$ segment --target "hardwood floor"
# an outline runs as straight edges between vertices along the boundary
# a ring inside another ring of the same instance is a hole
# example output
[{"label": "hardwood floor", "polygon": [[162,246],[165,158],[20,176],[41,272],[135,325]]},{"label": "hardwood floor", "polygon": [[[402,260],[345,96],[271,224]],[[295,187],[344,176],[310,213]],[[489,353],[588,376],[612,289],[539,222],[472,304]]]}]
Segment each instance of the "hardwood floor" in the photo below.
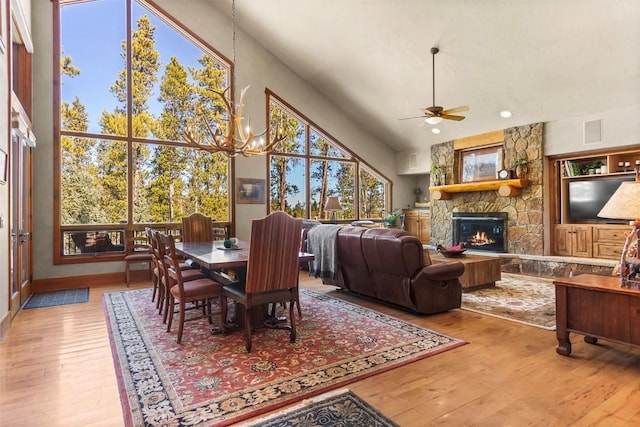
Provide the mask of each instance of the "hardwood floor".
[{"label": "hardwood floor", "polygon": [[[631,426],[640,423],[640,349],[602,341],[597,345],[585,344],[580,336],[572,335],[573,354],[569,358],[555,353],[556,340],[553,332],[460,310],[432,316],[417,316],[350,295],[339,293],[302,273],[301,285],[319,290],[461,339],[469,340],[467,345],[349,385],[351,390],[402,426],[448,425],[453,426]],[[19,313],[0,345],[0,426],[123,426],[122,412],[101,301],[103,292],[123,290],[123,286],[91,288],[89,303],[25,310]]]}]

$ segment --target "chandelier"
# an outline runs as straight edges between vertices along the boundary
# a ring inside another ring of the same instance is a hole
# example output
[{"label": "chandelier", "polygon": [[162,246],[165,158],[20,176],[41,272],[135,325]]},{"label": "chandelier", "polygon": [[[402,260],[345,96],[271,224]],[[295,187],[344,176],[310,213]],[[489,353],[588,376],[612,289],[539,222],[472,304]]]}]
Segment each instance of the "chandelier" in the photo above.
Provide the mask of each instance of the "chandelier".
[{"label": "chandelier", "polygon": [[[273,151],[276,145],[286,138],[281,126],[276,127],[274,138],[267,143],[265,139],[267,129],[260,133],[256,134],[251,129],[250,123],[243,127],[242,111],[244,106],[243,99],[249,85],[241,91],[240,99],[234,110],[232,101],[226,96],[231,86],[230,83],[224,91],[209,90],[221,99],[227,112],[227,117],[220,121],[227,122],[225,133],[220,122],[212,126],[208,121],[203,119],[206,136],[203,141],[198,141],[191,128],[187,126],[184,135],[186,142],[190,145],[203,150],[214,153],[222,153],[231,158],[241,155],[247,157],[254,155],[263,155]],[[232,37],[233,61],[234,67],[236,62],[236,33],[235,0],[232,0]]]}]

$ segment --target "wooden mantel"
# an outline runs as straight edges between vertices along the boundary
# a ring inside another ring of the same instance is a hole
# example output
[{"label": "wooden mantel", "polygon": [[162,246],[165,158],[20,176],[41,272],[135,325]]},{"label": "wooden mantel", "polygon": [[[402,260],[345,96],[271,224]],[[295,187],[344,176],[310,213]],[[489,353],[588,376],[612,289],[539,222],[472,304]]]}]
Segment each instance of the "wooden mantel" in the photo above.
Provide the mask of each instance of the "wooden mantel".
[{"label": "wooden mantel", "polygon": [[451,193],[486,191],[490,191],[497,190],[499,195],[505,197],[511,197],[519,195],[520,189],[526,187],[529,182],[525,179],[511,179],[507,180],[497,180],[477,182],[473,182],[430,187],[431,200],[449,200]]}]

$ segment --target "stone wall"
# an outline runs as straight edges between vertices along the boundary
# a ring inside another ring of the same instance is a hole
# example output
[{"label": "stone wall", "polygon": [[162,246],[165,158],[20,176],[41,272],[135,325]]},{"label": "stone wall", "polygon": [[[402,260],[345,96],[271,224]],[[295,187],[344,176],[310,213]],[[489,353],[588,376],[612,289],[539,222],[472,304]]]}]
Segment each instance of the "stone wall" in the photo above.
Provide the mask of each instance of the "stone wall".
[{"label": "stone wall", "polygon": [[[508,253],[542,255],[544,234],[543,217],[543,158],[542,145],[543,123],[529,125],[506,129],[504,144],[504,164],[506,169],[513,169],[512,165],[516,159],[523,158],[528,160],[528,171],[526,177],[529,183],[527,187],[523,188],[517,197],[503,197],[498,195],[497,191],[486,191],[459,193],[451,193],[451,200],[431,200],[431,245],[441,244],[448,246],[452,244],[452,228],[451,224],[452,212],[506,212],[508,216]],[[457,183],[457,162],[453,147],[453,141],[431,146],[432,163],[444,169],[447,184]]]}]

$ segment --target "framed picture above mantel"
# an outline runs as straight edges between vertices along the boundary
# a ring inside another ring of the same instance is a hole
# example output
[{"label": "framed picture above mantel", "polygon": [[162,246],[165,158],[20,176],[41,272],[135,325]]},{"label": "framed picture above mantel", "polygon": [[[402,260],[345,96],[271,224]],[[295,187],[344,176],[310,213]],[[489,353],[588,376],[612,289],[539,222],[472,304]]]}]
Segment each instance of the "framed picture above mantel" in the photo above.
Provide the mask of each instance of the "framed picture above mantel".
[{"label": "framed picture above mantel", "polygon": [[459,151],[459,163],[460,167],[459,182],[463,183],[484,181],[497,180],[497,171],[503,169],[504,157],[504,149],[502,144],[493,146]]}]

